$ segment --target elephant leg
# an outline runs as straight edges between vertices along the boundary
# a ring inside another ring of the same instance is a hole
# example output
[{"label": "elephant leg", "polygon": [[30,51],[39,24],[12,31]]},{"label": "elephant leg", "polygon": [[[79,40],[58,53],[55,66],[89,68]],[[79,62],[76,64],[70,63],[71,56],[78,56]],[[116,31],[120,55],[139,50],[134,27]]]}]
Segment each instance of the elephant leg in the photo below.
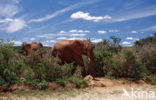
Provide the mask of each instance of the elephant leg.
[{"label": "elephant leg", "polygon": [[[87,74],[86,73],[83,61],[82,56],[78,56],[76,57],[75,55],[75,58],[76,64],[81,66],[82,68],[82,73],[81,73],[83,77]],[[77,66],[76,65],[76,67],[77,67]],[[76,68],[75,67],[75,69],[76,69]]]}]

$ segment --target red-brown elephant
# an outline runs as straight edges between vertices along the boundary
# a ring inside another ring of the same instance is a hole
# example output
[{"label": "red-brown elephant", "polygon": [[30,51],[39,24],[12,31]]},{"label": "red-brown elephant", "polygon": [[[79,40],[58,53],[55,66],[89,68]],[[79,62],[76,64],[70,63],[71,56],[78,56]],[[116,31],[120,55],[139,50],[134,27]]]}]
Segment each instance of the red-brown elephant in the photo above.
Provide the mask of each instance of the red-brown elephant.
[{"label": "red-brown elephant", "polygon": [[32,42],[30,43],[29,43],[25,45],[24,46],[24,55],[26,56],[32,53],[33,52],[34,52],[44,47],[43,46],[40,42],[36,43],[38,42]]},{"label": "red-brown elephant", "polygon": [[[62,60],[63,64],[65,62],[70,63],[74,61],[75,61],[76,66],[77,65],[84,66],[84,61],[83,63],[82,55],[84,55],[88,56],[88,57],[90,60],[90,65],[89,72],[93,77],[94,63],[94,59],[93,48],[91,44],[91,43],[86,40],[62,40],[54,44],[53,48],[52,49],[52,56],[57,57],[58,57]],[[86,74],[85,68],[83,67],[82,75],[85,76]]]}]

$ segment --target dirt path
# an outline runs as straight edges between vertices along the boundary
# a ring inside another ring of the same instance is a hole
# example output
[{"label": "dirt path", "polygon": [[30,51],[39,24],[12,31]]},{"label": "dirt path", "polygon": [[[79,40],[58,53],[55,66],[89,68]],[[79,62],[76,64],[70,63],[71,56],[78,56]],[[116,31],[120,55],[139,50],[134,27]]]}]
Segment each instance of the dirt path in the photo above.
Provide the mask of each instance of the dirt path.
[{"label": "dirt path", "polygon": [[141,82],[139,84],[126,82],[125,80],[113,80],[102,78],[95,78],[99,81],[92,81],[94,80],[89,81],[89,87],[84,89],[74,89],[70,90],[66,89],[60,89],[53,91],[49,90],[43,91],[21,91],[13,93],[9,93],[1,94],[0,96],[0,100],[156,100],[156,86],[155,86]]}]

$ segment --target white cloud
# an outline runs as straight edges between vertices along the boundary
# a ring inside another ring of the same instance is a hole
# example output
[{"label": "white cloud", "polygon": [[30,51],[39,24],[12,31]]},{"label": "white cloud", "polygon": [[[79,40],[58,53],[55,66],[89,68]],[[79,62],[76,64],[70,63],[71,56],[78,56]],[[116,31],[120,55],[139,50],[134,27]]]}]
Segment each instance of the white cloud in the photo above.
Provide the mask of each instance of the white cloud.
[{"label": "white cloud", "polygon": [[68,39],[65,37],[59,37],[55,39],[61,40]]},{"label": "white cloud", "polygon": [[19,41],[15,41],[14,44],[14,45],[19,46],[23,45],[21,44],[23,43]]},{"label": "white cloud", "polygon": [[69,36],[79,36],[82,37],[87,35],[85,34],[72,34]]},{"label": "white cloud", "polygon": [[131,31],[131,33],[139,33],[136,31]]},{"label": "white cloud", "polygon": [[119,32],[119,30],[117,29],[113,29],[109,30],[109,32]]},{"label": "white cloud", "polygon": [[132,41],[140,40],[138,38],[128,37],[127,36],[126,40],[134,40]]},{"label": "white cloud", "polygon": [[45,43],[53,43],[57,41],[54,40],[46,40]]},{"label": "white cloud", "polygon": [[97,43],[103,41],[102,39],[95,39],[90,42]]},{"label": "white cloud", "polygon": [[40,22],[48,20],[53,18],[64,13],[77,8],[90,4],[96,3],[97,2],[101,0],[95,0],[93,1],[94,0],[86,2],[81,2],[67,7],[63,9],[57,11],[44,17],[35,19],[32,19],[28,22]]},{"label": "white cloud", "polygon": [[58,33],[67,33],[63,30],[62,30]]},{"label": "white cloud", "polygon": [[82,30],[78,30],[78,32],[82,33],[84,31]]},{"label": "white cloud", "polygon": [[56,35],[51,33],[49,34],[47,34],[37,35],[37,37],[42,38],[52,38]]},{"label": "white cloud", "polygon": [[24,19],[19,18],[15,18],[15,15],[17,15],[21,9],[19,8],[17,4],[21,1],[19,0],[1,0],[0,3],[0,10],[1,8],[0,13],[0,18],[1,16],[0,22],[0,26],[1,24],[0,30],[4,31],[8,33],[12,33],[18,31],[22,29],[26,26],[26,21],[25,23]]},{"label": "white cloud", "polygon": [[5,23],[13,21],[14,20],[10,18],[6,18],[4,19],[0,19],[0,23]]},{"label": "white cloud", "polygon": [[11,17],[18,13],[20,9],[19,8],[17,5],[19,2],[19,0],[3,0],[1,1],[0,2],[0,10],[1,8],[0,13],[0,17]]},{"label": "white cloud", "polygon": [[59,34],[56,34],[56,36],[69,36],[71,34],[67,33],[63,33]]},{"label": "white cloud", "polygon": [[104,16],[99,16],[95,17],[97,16],[92,16],[88,13],[85,13],[81,11],[77,11],[79,12],[73,13],[70,17],[73,19],[78,19],[91,20],[95,22],[98,22],[102,20],[107,20],[111,19],[111,16],[108,15]]},{"label": "white cloud", "polygon": [[83,31],[86,33],[90,33],[91,32],[87,30]]},{"label": "white cloud", "polygon": [[0,20],[0,23],[3,23],[1,24],[0,25],[1,25],[0,30],[4,31],[8,33],[12,33],[18,31],[22,29],[26,26],[27,26],[25,21],[22,19],[17,19],[19,18],[14,19],[10,18],[6,18],[2,20]]},{"label": "white cloud", "polygon": [[77,32],[77,30],[73,29],[74,30],[69,30],[69,32]]},{"label": "white cloud", "polygon": [[100,30],[97,32],[100,34],[106,34],[107,32],[108,31]]},{"label": "white cloud", "polygon": [[50,46],[44,42],[40,42],[44,45],[42,46]]},{"label": "white cloud", "polygon": [[90,33],[90,31],[86,30],[81,30],[71,29],[73,30],[69,30],[69,32],[74,33]]},{"label": "white cloud", "polygon": [[36,39],[34,38],[30,38],[31,41],[34,41]]},{"label": "white cloud", "polygon": [[24,28],[26,25],[25,21],[20,19],[13,19],[13,21],[11,21],[6,29],[7,32],[10,33],[18,31]]},{"label": "white cloud", "polygon": [[132,43],[125,41],[121,43],[124,45],[130,45]]},{"label": "white cloud", "polygon": [[85,40],[87,38],[83,38],[73,37],[71,38],[66,39],[68,40]]},{"label": "white cloud", "polygon": [[156,10],[156,5],[152,5],[154,6],[145,7],[140,9],[135,9],[131,11],[125,12],[121,12],[117,14],[116,15],[118,16],[114,16],[112,21],[111,19],[111,22],[119,22],[131,20],[141,18],[152,16],[156,15],[156,11],[155,8]]},{"label": "white cloud", "polygon": [[53,41],[53,43],[57,41],[53,40],[50,40],[51,44]]},{"label": "white cloud", "polygon": [[42,42],[43,46],[50,46],[51,44],[57,42],[54,40],[47,40]]},{"label": "white cloud", "polygon": [[22,44],[22,42],[21,41],[11,40],[10,43],[12,43],[16,46],[21,46]]},{"label": "white cloud", "polygon": [[133,40],[133,37],[128,37],[125,39],[129,40]]},{"label": "white cloud", "polygon": [[152,26],[146,28],[142,30],[144,31],[156,31],[156,25]]}]

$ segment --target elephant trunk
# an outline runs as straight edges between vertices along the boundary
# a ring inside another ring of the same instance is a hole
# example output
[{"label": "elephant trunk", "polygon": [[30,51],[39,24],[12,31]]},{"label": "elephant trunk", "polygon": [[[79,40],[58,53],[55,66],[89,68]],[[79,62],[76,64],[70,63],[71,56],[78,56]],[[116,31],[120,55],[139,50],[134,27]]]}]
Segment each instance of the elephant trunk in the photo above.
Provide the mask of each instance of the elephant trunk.
[{"label": "elephant trunk", "polygon": [[90,61],[89,74],[94,77],[94,57],[93,53],[89,53],[91,54],[88,56]]}]

